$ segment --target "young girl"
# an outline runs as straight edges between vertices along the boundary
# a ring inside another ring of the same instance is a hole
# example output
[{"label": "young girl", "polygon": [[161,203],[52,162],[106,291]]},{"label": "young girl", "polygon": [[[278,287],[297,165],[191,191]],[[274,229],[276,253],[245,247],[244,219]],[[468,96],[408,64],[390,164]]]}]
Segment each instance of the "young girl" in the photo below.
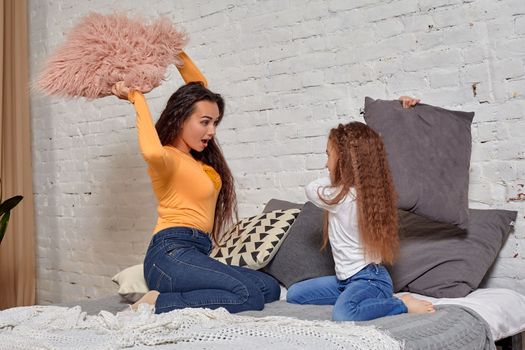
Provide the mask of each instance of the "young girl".
[{"label": "young girl", "polygon": [[[332,319],[338,321],[350,320],[355,321],[368,320],[384,316],[412,312],[418,313],[433,312],[433,307],[431,303],[406,296],[399,299],[393,296],[393,286],[391,278],[383,264],[392,264],[398,244],[396,197],[382,141],[379,135],[364,123],[352,122],[345,125],[340,125],[330,131],[327,144],[327,166],[330,177],[314,181],[306,186],[306,195],[311,202],[327,211],[323,241],[323,248],[330,242],[334,259],[336,276],[326,276],[299,282],[291,286],[287,294],[287,301],[291,303],[306,304],[334,305]],[[405,107],[415,104],[419,100],[414,100],[407,102],[402,100]]]},{"label": "young girl", "polygon": [[219,233],[231,219],[236,206],[233,178],[215,138],[216,127],[223,118],[224,102],[221,96],[206,89],[206,80],[187,55],[182,53],[184,65],[179,71],[187,84],[179,88],[170,98],[156,125],[154,125],[145,98],[140,92],[128,89],[121,81],[114,86],[113,92],[117,97],[128,100],[134,105],[137,115],[136,123],[140,148],[148,167],[148,173],[151,178],[153,189],[158,201],[158,220],[144,262],[144,275],[150,291],[131,308],[136,309],[141,302],[155,305],[155,312],[160,313],[188,307],[224,308],[233,313],[248,310],[262,310],[265,303],[279,299],[280,289],[277,281],[264,273],[240,267],[226,265],[209,257],[213,241],[217,242]]}]

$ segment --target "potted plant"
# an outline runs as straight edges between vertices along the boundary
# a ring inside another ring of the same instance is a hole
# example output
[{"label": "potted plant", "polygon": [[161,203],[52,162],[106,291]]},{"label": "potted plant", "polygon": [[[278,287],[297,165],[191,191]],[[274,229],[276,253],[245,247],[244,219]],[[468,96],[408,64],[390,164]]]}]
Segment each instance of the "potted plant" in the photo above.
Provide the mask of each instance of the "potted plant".
[{"label": "potted plant", "polygon": [[1,179],[0,181],[0,245],[2,241],[5,234],[10,217],[10,212],[23,198],[23,196],[18,195],[10,198],[5,201],[2,201],[1,192]]}]

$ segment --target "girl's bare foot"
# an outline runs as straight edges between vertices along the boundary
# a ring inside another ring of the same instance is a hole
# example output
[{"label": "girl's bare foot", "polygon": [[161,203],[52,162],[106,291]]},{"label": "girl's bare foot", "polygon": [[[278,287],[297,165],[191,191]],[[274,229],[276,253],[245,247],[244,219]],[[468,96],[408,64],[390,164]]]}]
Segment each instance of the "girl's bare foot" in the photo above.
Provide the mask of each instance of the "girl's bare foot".
[{"label": "girl's bare foot", "polygon": [[406,306],[408,310],[408,313],[430,313],[435,312],[435,310],[432,303],[427,301],[416,299],[409,295],[402,295],[404,296],[400,296],[400,298]]},{"label": "girl's bare foot", "polygon": [[140,304],[145,303],[149,304],[154,306],[158,297],[159,293],[160,292],[154,290],[150,290],[139,300],[137,302],[130,306],[133,311],[137,310]]}]

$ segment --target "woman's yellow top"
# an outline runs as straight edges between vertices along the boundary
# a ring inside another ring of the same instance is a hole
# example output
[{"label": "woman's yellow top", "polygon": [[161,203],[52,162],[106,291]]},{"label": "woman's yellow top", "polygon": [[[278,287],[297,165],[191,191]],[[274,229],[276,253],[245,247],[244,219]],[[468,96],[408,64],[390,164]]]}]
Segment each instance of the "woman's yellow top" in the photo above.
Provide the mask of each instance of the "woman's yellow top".
[{"label": "woman's yellow top", "polygon": [[[171,145],[162,145],[157,133],[144,95],[137,91],[131,91],[128,97],[129,101],[134,104],[136,112],[136,124],[139,143],[142,154],[148,165],[148,173],[151,178],[153,190],[158,201],[158,218],[154,233],[169,227],[180,226],[196,228],[209,234],[213,228],[216,203],[221,186],[221,180],[219,175],[212,167],[194,159],[191,155],[184,152]],[[207,85],[206,80],[184,52],[181,56],[185,64],[179,70],[185,81],[200,81]]]}]

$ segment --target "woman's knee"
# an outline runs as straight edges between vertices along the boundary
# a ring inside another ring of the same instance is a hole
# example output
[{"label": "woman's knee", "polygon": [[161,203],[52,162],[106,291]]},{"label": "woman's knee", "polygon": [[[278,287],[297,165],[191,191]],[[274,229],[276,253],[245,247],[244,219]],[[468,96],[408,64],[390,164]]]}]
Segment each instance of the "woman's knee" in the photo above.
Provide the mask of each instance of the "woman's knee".
[{"label": "woman's knee", "polygon": [[266,297],[266,301],[267,303],[279,300],[280,299],[281,289],[279,283],[273,278],[272,277],[268,283],[268,294]]},{"label": "woman's knee", "polygon": [[243,304],[245,310],[263,310],[264,308],[265,302],[265,298],[262,292],[258,291],[256,292],[251,292],[246,300]]}]

